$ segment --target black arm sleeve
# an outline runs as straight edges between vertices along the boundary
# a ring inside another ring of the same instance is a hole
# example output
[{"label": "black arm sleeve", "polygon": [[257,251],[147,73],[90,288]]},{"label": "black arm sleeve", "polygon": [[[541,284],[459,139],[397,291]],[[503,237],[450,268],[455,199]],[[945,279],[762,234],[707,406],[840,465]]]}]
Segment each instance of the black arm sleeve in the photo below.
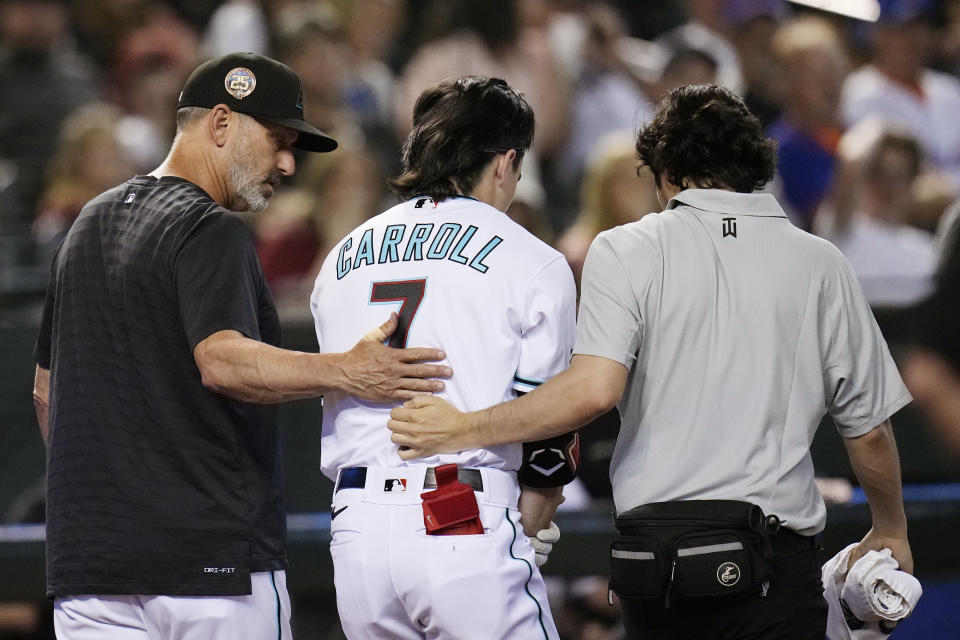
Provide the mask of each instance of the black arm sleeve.
[{"label": "black arm sleeve", "polygon": [[580,462],[580,442],[578,432],[574,431],[560,436],[523,444],[523,462],[518,472],[519,483],[527,486],[541,488],[548,488],[566,485],[576,477]]}]

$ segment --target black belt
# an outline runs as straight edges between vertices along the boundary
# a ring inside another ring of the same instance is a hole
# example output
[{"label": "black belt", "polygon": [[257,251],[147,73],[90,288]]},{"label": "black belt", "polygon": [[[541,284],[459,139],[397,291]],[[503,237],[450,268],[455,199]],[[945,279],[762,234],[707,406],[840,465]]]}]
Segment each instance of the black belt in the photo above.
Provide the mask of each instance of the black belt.
[{"label": "black belt", "polygon": [[[366,483],[367,467],[351,467],[341,469],[335,491],[346,489],[364,488]],[[465,468],[458,468],[458,481],[469,485],[476,491],[483,491],[482,475],[479,469]],[[428,468],[425,473],[423,487],[425,489],[432,489],[437,487],[434,468]],[[400,476],[411,471],[399,466],[396,474]]]},{"label": "black belt", "polygon": [[777,532],[769,535],[771,546],[775,556],[780,557],[792,555],[803,551],[822,548],[823,538],[823,533],[812,536],[808,536],[802,535],[785,528],[780,528]]}]

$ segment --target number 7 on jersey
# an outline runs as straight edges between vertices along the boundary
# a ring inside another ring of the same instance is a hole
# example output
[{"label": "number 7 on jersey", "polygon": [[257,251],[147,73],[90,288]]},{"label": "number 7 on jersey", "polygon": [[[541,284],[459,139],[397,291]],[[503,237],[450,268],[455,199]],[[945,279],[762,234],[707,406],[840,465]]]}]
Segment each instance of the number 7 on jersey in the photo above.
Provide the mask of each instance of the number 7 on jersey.
[{"label": "number 7 on jersey", "polygon": [[401,306],[397,313],[399,320],[399,325],[388,341],[388,346],[396,348],[405,348],[407,343],[407,334],[422,301],[425,292],[426,278],[413,280],[373,282],[371,288],[370,303],[379,304],[400,302]]}]

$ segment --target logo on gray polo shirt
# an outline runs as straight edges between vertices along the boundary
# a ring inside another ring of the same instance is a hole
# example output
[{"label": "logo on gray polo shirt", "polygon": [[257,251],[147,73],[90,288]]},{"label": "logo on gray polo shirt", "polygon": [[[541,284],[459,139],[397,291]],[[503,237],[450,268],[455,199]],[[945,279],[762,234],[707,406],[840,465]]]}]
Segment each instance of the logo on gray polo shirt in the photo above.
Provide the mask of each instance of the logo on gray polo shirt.
[{"label": "logo on gray polo shirt", "polygon": [[736,225],[736,218],[734,217],[722,218],[723,225],[722,226],[722,237],[732,236],[737,238]]}]

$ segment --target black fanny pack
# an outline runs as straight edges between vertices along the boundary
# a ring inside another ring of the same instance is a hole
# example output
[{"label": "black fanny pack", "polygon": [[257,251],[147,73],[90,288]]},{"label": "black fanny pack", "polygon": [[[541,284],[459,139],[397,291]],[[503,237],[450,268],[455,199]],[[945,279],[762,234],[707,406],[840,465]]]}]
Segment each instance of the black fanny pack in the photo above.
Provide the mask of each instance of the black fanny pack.
[{"label": "black fanny pack", "polygon": [[691,500],[645,504],[617,516],[614,521],[619,535],[611,546],[611,569],[610,590],[623,599],[661,600],[667,608],[671,600],[704,597],[720,597],[752,593],[766,593],[771,573],[770,561],[773,556],[769,535],[780,527],[777,516],[765,516],[760,506],[745,502],[728,500]]}]

